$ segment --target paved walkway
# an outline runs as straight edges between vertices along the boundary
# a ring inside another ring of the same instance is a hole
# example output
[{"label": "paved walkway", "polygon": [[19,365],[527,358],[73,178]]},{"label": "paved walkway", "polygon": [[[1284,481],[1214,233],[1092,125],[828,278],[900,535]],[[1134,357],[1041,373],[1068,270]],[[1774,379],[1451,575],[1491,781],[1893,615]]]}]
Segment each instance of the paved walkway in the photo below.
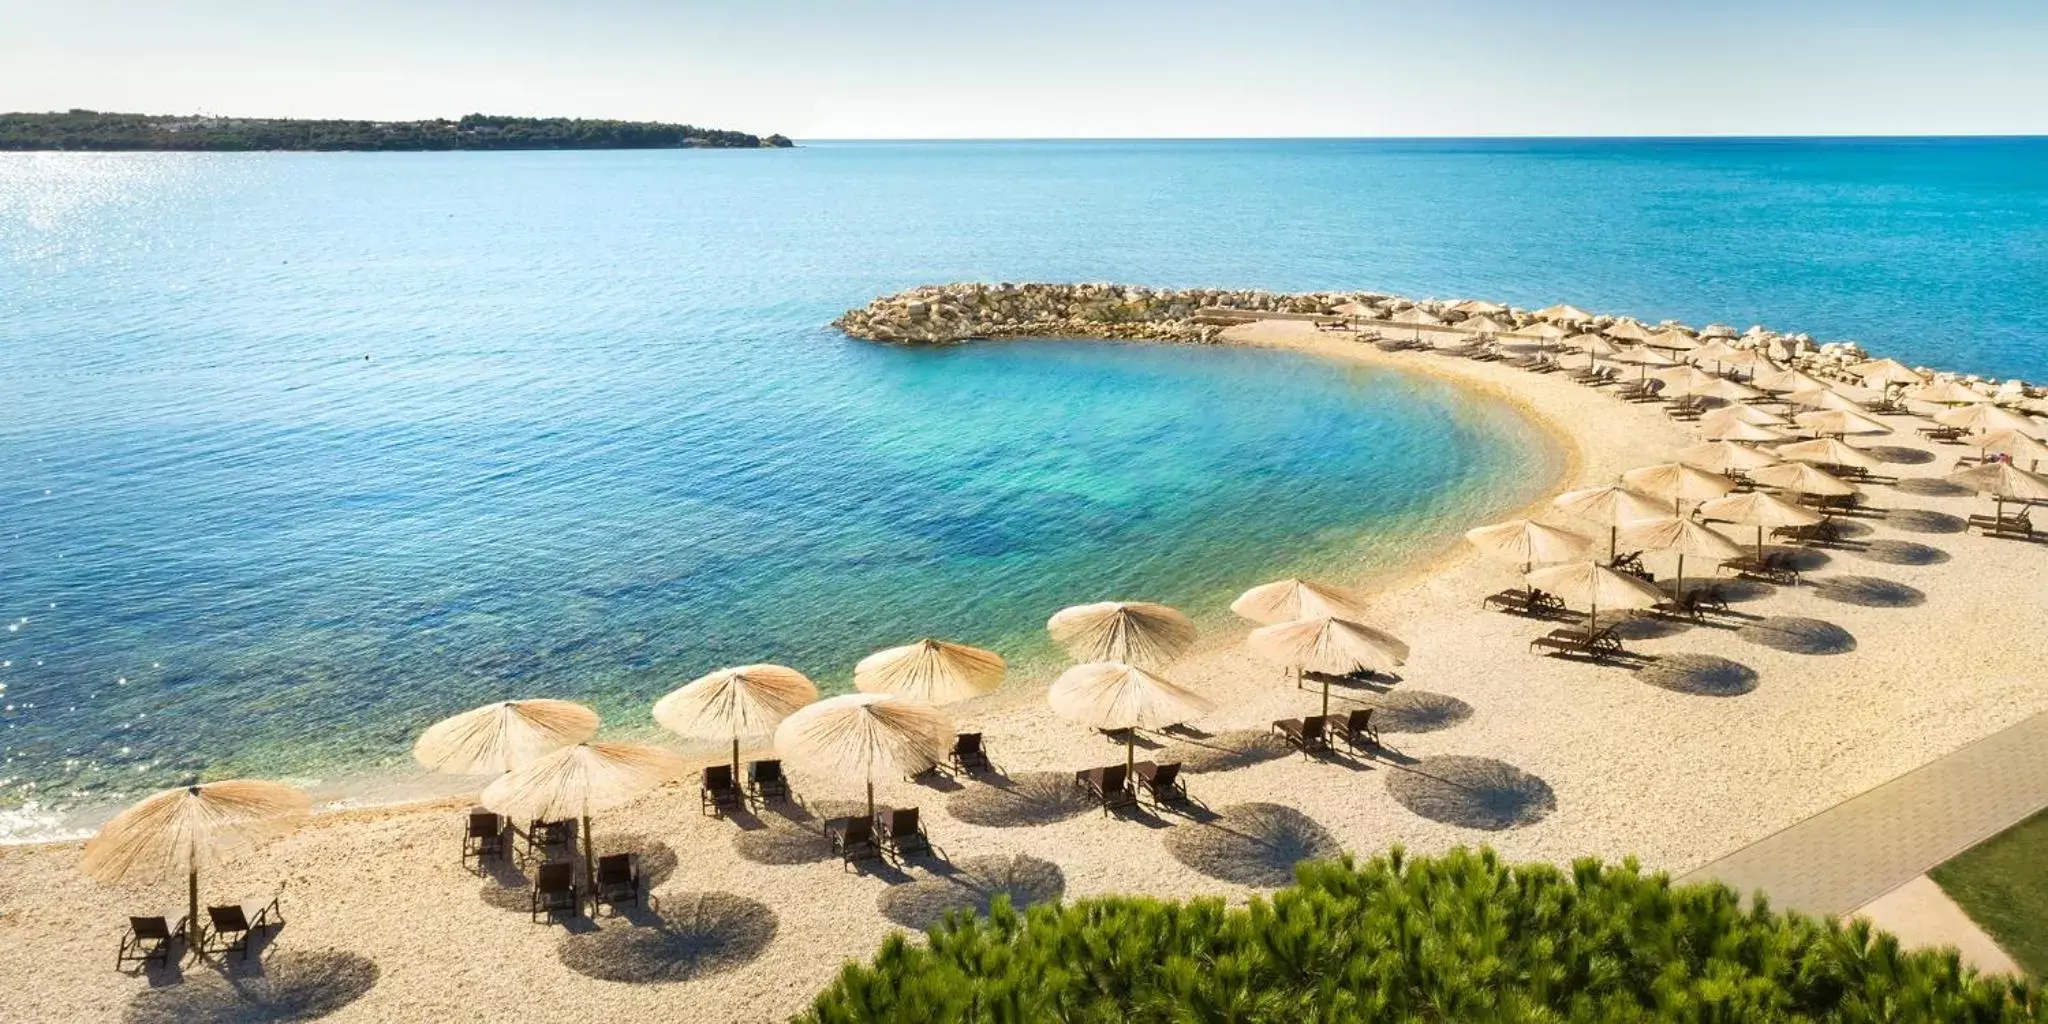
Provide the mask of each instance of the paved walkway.
[{"label": "paved walkway", "polygon": [[2048,806],[2048,713],[2040,713],[1796,824],[1684,876],[1680,881],[1720,880],[1746,895],[1761,888],[1775,907],[1837,916],[1846,914],[1895,889],[1950,858]]}]

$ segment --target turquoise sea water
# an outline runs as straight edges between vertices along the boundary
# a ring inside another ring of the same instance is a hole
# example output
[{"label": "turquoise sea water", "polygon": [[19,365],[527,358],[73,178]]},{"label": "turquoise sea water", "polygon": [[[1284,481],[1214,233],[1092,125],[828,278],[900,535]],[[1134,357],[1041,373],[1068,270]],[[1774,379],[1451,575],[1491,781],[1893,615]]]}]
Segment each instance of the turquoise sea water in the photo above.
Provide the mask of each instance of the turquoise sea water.
[{"label": "turquoise sea water", "polygon": [[790,152],[305,155],[11,155],[0,158],[0,388],[0,805],[92,806],[199,771],[321,776],[402,762],[412,734],[431,718],[490,699],[539,693],[588,698],[629,728],[658,694],[712,667],[783,660],[839,687],[861,653],[931,633],[994,646],[1026,663],[1044,660],[1043,618],[1066,603],[1112,597],[1163,598],[1209,614],[1273,565],[1392,564],[1544,485],[1550,453],[1506,411],[1427,382],[1263,352],[1054,341],[906,352],[846,341],[824,323],[886,290],[943,280],[1106,279],[1156,284],[1379,289],[1773,325],[1984,372],[2048,377],[2048,359],[2026,319],[2048,299],[2048,142],[1992,141],[825,144]]}]

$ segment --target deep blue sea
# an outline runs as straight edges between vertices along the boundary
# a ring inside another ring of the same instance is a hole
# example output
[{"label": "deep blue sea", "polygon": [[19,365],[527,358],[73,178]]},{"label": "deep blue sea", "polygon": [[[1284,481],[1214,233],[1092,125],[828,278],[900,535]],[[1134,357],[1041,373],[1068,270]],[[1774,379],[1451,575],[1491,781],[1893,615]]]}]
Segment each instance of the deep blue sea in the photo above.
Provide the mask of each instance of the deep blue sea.
[{"label": "deep blue sea", "polygon": [[2048,306],[2048,140],[839,143],[763,152],[0,156],[0,809],[0,836],[55,828],[60,817],[204,771],[323,779],[402,766],[419,726],[489,699],[546,694],[592,700],[620,729],[645,729],[651,700],[706,670],[753,660],[782,660],[837,688],[865,652],[931,634],[997,647],[1028,668],[1049,661],[1041,623],[1061,605],[1122,596],[1175,601],[1206,618],[1273,569],[1391,566],[1533,496],[1556,456],[1509,411],[1421,380],[1262,351],[1025,341],[918,352],[853,343],[825,326],[842,309],[908,285],[969,278],[1384,290],[1801,330],[1971,372],[2048,378],[2037,313]]}]

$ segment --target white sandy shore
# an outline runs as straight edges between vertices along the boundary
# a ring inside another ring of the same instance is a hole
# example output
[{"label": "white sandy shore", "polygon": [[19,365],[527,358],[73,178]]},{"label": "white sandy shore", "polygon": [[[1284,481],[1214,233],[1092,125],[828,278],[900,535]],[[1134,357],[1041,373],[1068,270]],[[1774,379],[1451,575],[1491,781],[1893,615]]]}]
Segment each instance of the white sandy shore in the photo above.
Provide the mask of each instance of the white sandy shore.
[{"label": "white sandy shore", "polygon": [[[1825,601],[1813,588],[1781,588],[1736,606],[1745,614],[1822,619],[1854,634],[1853,652],[1822,656],[1781,653],[1719,628],[1693,628],[1631,645],[1650,654],[1717,654],[1755,670],[1757,688],[1737,697],[1695,696],[1647,685],[1628,671],[1535,657],[1524,646],[1548,625],[1478,610],[1479,597],[1515,583],[1514,569],[1454,551],[1417,573],[1363,583],[1375,594],[1376,621],[1413,644],[1400,690],[1449,695],[1472,706],[1472,717],[1446,730],[1386,737],[1403,758],[1461,755],[1503,761],[1548,783],[1556,809],[1525,826],[1491,832],[1423,818],[1396,800],[1387,787],[1405,768],[1279,760],[1191,778],[1193,795],[1216,810],[1252,801],[1289,804],[1321,824],[1344,848],[1366,855],[1398,842],[1420,852],[1488,842],[1514,860],[1636,855],[1648,866],[1677,873],[1699,865],[2047,707],[2035,640],[2048,614],[2047,549],[1963,533],[1921,534],[1869,519],[1872,539],[1923,542],[1952,556],[1940,564],[1896,567],[1837,550],[1810,576],[1879,576],[1925,592],[1918,607],[1866,607]],[[557,950],[613,942],[611,963],[634,967],[618,922],[602,921],[595,935],[574,935],[484,902],[491,884],[456,864],[459,803],[330,814],[237,866],[209,895],[257,897],[284,883],[288,923],[268,953],[266,970],[296,989],[303,974],[366,978],[374,963],[374,984],[325,1020],[773,1020],[800,1011],[848,958],[865,958],[894,927],[876,908],[892,882],[822,862],[771,867],[740,856],[735,824],[700,816],[693,781],[598,819],[599,840],[628,834],[678,852],[682,863],[656,888],[665,918],[684,928],[707,891],[756,899],[775,916],[774,937],[756,957],[711,976],[652,985],[598,981],[563,966]],[[224,991],[211,968],[192,968],[176,986],[112,970],[119,923],[127,913],[175,912],[180,892],[115,892],[77,874],[78,843],[0,851],[0,1021],[169,1019],[174,1003]],[[1652,406],[1631,406],[1563,378],[1427,354],[1391,354],[1297,323],[1270,321],[1232,330],[1228,340],[1413,368],[1496,393],[1566,440],[1574,455],[1563,487],[1608,481],[1625,469],[1667,459],[1691,437]],[[970,826],[944,813],[953,794],[892,782],[878,796],[924,807],[933,836],[955,862],[1020,853],[1058,865],[1069,897],[1115,893],[1242,898],[1254,890],[1198,873],[1168,854],[1168,836],[1200,825],[1107,820],[1092,813],[1029,829]],[[1218,735],[1313,711],[1318,699],[1243,652],[1241,631],[1214,637],[1174,675],[1217,698],[1220,710],[1197,725]],[[1110,762],[1121,751],[1022,695],[959,714],[988,733],[999,764],[1012,775]],[[1972,497],[1923,497],[1874,486],[1873,504],[1962,515],[1976,508]],[[1935,451],[1934,462],[1888,467],[1907,477],[1945,474],[1958,453],[1901,434],[1874,442]],[[858,799],[859,786],[798,775],[798,792],[813,803]]]}]

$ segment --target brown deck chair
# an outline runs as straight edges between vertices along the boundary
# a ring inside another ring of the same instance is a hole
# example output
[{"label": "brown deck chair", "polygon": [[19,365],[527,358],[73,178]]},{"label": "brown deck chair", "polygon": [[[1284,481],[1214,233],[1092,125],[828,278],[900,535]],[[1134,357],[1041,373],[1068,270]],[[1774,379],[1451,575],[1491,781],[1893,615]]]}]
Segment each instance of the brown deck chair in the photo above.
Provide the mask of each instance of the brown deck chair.
[{"label": "brown deck chair", "polygon": [[240,904],[224,906],[208,907],[207,914],[210,925],[201,929],[201,954],[236,953],[240,959],[247,960],[251,938],[254,933],[272,930],[284,924],[276,898],[260,909],[251,921]]},{"label": "brown deck chair", "polygon": [[700,789],[700,808],[704,813],[714,816],[722,816],[726,811],[738,809],[744,806],[745,798],[735,781],[731,765],[719,764],[703,768]]},{"label": "brown deck chair", "polygon": [[466,866],[472,859],[481,864],[486,857],[504,857],[508,849],[505,839],[506,823],[502,816],[476,807],[469,812],[461,859]]},{"label": "brown deck chair", "polygon": [[573,820],[542,821],[536,820],[529,823],[526,834],[525,857],[527,862],[546,862],[549,851],[559,848],[566,852],[574,852],[577,835],[577,823]]},{"label": "brown deck chair", "polygon": [[752,797],[762,802],[788,802],[791,798],[791,790],[780,760],[767,759],[750,762],[747,767],[747,784]]},{"label": "brown deck chair", "polygon": [[840,856],[843,866],[852,866],[856,860],[880,859],[882,855],[875,839],[873,818],[863,816],[852,816],[828,820],[825,824],[825,831],[835,853]]},{"label": "brown deck chair", "polygon": [[622,904],[644,905],[644,884],[635,855],[630,852],[600,856],[597,863],[596,889],[593,897],[597,903],[611,906],[615,909]]},{"label": "brown deck chair", "polygon": [[885,808],[877,813],[877,824],[880,828],[880,840],[882,847],[899,861],[909,855],[931,853],[931,843],[922,826],[918,808]]},{"label": "brown deck chair", "polygon": [[1170,804],[1181,804],[1189,801],[1184,782],[1180,781],[1181,762],[1171,762],[1162,764],[1146,761],[1135,765],[1135,778],[1141,794],[1149,796],[1155,807]]},{"label": "brown deck chair", "polygon": [[1374,712],[1372,708],[1352,709],[1345,719],[1339,734],[1345,745],[1355,755],[1366,747],[1379,748],[1380,742],[1377,728],[1372,725],[1371,720]]},{"label": "brown deck chair", "polygon": [[117,955],[117,971],[130,962],[153,963],[168,967],[170,949],[177,937],[185,932],[187,921],[182,917],[174,930],[163,917],[136,917],[130,916],[128,932],[123,935]]},{"label": "brown deck chair", "polygon": [[1105,815],[1115,808],[1134,806],[1136,798],[1130,786],[1127,765],[1113,765],[1084,770],[1076,774],[1076,782],[1095,800],[1100,803]]},{"label": "brown deck chair", "polygon": [[1271,731],[1280,733],[1287,742],[1306,757],[1329,750],[1327,731],[1328,716],[1308,716],[1304,718],[1276,720],[1272,724]]},{"label": "brown deck chair", "polygon": [[571,917],[580,915],[580,900],[576,882],[575,864],[570,861],[558,861],[540,865],[530,897],[530,920],[537,920],[559,909],[569,910]]},{"label": "brown deck chair", "polygon": [[961,771],[968,773],[986,772],[992,770],[992,763],[987,755],[982,732],[958,733],[949,755],[950,762]]}]

